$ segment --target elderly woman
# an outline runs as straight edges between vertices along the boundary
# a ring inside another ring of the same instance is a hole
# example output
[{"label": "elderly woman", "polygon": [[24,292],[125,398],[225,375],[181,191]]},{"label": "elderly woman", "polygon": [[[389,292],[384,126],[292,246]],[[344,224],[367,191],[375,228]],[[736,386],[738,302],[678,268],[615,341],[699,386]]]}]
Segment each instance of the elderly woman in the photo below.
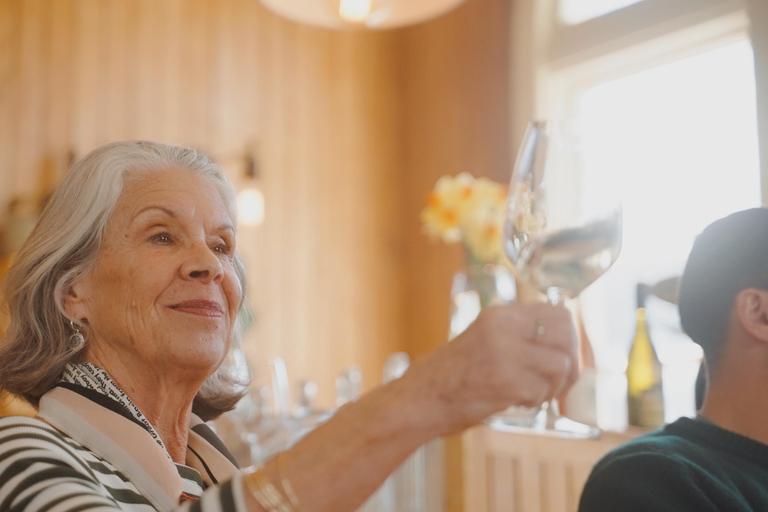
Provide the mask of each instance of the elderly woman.
[{"label": "elderly woman", "polygon": [[574,380],[575,333],[566,310],[542,304],[491,308],[455,340],[415,363],[401,378],[340,409],[333,418],[261,468],[239,471],[225,447],[203,423],[234,407],[244,388],[221,367],[232,341],[245,290],[244,268],[236,252],[236,215],[233,189],[218,166],[194,150],[143,141],[108,143],[89,154],[68,173],[6,277],[5,296],[12,317],[0,349],[0,386],[40,407],[36,418],[8,417],[0,419],[0,510],[27,511],[123,510],[286,511],[354,511],[415,448],[434,437],[461,431],[511,404],[533,405],[564,392]]}]

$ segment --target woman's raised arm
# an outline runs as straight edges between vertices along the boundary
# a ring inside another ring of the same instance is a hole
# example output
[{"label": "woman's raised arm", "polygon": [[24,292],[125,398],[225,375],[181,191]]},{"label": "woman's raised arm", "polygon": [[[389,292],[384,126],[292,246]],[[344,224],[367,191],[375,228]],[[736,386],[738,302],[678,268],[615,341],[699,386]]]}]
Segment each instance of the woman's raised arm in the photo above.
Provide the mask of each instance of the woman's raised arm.
[{"label": "woman's raised arm", "polygon": [[[513,404],[531,406],[539,405],[551,397],[563,395],[575,380],[577,372],[577,338],[570,314],[565,308],[543,304],[517,305],[489,308],[461,335],[413,364],[403,377],[372,391],[356,402],[342,407],[334,417],[299,441],[294,447],[268,462],[263,471],[268,480],[287,497],[282,487],[287,485],[305,512],[332,511],[336,512],[355,511],[415,449],[433,438],[458,432]],[[262,509],[246,488],[247,499],[252,511]],[[245,477],[250,486],[256,484],[251,477]]]}]

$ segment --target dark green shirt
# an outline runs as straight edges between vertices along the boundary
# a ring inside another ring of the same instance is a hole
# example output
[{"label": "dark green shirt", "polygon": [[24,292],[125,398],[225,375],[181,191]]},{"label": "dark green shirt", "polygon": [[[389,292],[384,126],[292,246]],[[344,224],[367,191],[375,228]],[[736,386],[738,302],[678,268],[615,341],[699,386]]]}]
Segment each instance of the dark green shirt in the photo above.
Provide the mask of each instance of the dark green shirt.
[{"label": "dark green shirt", "polygon": [[612,451],[596,465],[584,489],[579,508],[579,512],[661,512],[668,511],[715,512],[768,511],[768,446],[701,420],[682,418],[660,430],[637,438]]}]

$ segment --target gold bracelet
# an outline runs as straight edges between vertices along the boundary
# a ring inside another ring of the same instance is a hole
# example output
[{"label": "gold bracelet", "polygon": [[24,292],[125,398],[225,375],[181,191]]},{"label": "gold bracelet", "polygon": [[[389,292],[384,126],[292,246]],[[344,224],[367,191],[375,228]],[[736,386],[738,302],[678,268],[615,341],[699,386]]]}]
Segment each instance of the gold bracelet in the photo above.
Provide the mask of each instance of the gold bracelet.
[{"label": "gold bracelet", "polygon": [[293,507],[296,511],[300,510],[300,506],[299,501],[288,479],[285,475],[285,470],[283,454],[285,452],[280,452],[277,457],[278,467],[278,472],[283,490]]},{"label": "gold bracelet", "polygon": [[282,495],[272,483],[267,476],[263,468],[260,468],[256,470],[245,474],[243,479],[250,492],[264,510],[268,512],[295,512],[291,504],[285,501]]},{"label": "gold bracelet", "polygon": [[293,512],[291,506],[283,500],[282,496],[277,490],[268,478],[262,467],[256,471],[246,476],[246,482],[254,497],[267,512]]}]

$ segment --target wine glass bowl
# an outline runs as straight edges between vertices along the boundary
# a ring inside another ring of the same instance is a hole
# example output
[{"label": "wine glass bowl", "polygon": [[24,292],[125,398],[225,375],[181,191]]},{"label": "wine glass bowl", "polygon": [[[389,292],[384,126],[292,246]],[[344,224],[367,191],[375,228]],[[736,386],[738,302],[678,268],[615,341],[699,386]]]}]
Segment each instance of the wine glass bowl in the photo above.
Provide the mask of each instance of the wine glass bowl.
[{"label": "wine glass bowl", "polygon": [[[581,226],[551,230],[546,229],[546,223],[540,223],[536,232],[529,227],[510,226],[510,239],[518,239],[519,250],[505,252],[519,269],[520,277],[548,296],[551,302],[557,303],[562,297],[573,298],[596,280],[610,268],[620,254],[622,234],[622,206],[618,206],[601,217],[584,222]],[[507,243],[508,248],[515,243]]]},{"label": "wine glass bowl", "polygon": [[[504,251],[514,266],[517,277],[545,294],[550,303],[557,304],[568,298],[574,298],[607,271],[616,260],[621,250],[622,236],[622,206],[615,196],[606,195],[600,203],[580,205],[578,190],[578,149],[562,126],[541,121],[529,123],[515,165],[510,183],[502,242]],[[571,437],[595,437],[600,431],[559,416],[556,400],[541,407],[531,420],[531,427],[538,432]]]}]

